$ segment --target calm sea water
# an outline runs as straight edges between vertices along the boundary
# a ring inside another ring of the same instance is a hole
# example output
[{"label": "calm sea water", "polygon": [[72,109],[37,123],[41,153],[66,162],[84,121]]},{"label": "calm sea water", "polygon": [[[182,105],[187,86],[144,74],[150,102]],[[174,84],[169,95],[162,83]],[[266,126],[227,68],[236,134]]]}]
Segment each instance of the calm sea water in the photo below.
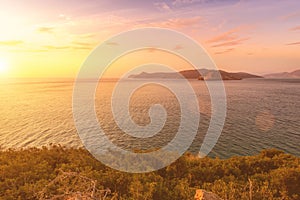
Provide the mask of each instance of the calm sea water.
[{"label": "calm sea water", "polygon": [[[227,117],[222,134],[210,155],[225,158],[237,155],[252,155],[266,148],[276,148],[295,155],[300,156],[300,80],[266,80],[252,79],[254,80],[226,81],[225,86],[227,97]],[[72,108],[72,102],[73,82],[69,80],[13,80],[0,82],[0,148],[39,147],[51,144],[58,144],[75,147],[82,146],[73,121]],[[99,124],[115,144],[130,150],[158,148],[167,144],[177,132],[180,121],[180,106],[174,94],[161,86],[153,85],[144,86],[134,93],[130,101],[130,113],[134,122],[140,125],[147,125],[150,121],[148,111],[151,105],[158,103],[164,106],[168,115],[164,128],[155,136],[151,138],[140,140],[130,137],[120,130],[113,119],[110,105],[111,93],[116,81],[107,80],[100,83],[96,94],[96,108]],[[195,90],[198,97],[201,117],[198,134],[189,150],[195,152],[199,151],[203,137],[207,130],[211,113],[211,101],[204,82],[200,81],[191,81],[190,83]],[[177,80],[169,80],[169,84],[176,84],[180,87],[181,82]],[[132,84],[132,80],[122,82],[122,84]],[[87,81],[81,84],[89,84]]]}]

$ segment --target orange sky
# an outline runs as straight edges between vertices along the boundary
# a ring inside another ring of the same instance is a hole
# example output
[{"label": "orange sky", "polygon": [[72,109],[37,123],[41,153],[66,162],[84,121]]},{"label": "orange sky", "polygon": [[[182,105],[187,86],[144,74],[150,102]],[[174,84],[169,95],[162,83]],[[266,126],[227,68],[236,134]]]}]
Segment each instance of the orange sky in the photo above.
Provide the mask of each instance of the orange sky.
[{"label": "orange sky", "polygon": [[[127,0],[95,1],[90,0],[86,1],[55,1],[47,2],[35,0],[22,1],[13,0],[1,3],[0,22],[1,26],[0,37],[0,77],[76,77],[79,68],[91,51],[99,44],[115,34],[124,31],[142,27],[160,27],[173,29],[181,32],[193,38],[206,48],[220,69],[231,71],[244,71],[259,74],[263,74],[273,72],[290,71],[300,68],[300,1],[296,0],[276,1],[267,0],[255,1],[231,0],[226,1],[188,0],[146,1]],[[123,58],[117,63],[124,66],[134,64],[129,58]],[[146,58],[152,58],[159,58],[154,53]],[[113,75],[119,74],[116,66]]]}]

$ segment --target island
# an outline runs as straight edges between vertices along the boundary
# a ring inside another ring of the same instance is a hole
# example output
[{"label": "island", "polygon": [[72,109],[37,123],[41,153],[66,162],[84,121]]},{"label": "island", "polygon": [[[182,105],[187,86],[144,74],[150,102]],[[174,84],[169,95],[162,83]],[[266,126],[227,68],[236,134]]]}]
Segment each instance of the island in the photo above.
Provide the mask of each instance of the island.
[{"label": "island", "polygon": [[261,76],[255,75],[243,72],[228,72],[221,70],[220,70],[198,69],[200,70],[187,70],[176,72],[155,72],[151,73],[147,72],[143,72],[139,74],[133,74],[129,76],[128,77],[128,78],[147,79],[180,79],[184,78],[186,79],[207,80],[239,80],[251,78],[264,78]]},{"label": "island", "polygon": [[300,77],[300,69],[290,72],[286,72],[276,73],[268,74],[264,75],[265,78],[280,79],[299,79]]}]

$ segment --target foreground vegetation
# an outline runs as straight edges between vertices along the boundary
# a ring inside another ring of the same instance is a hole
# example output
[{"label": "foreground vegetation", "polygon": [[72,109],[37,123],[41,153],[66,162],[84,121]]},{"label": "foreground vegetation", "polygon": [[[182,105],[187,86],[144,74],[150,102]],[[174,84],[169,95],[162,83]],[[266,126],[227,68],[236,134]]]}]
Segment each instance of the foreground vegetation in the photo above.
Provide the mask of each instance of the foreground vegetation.
[{"label": "foreground vegetation", "polygon": [[156,172],[143,174],[132,174],[124,173],[108,168],[96,160],[84,149],[73,149],[56,146],[49,148],[34,148],[22,150],[12,150],[0,151],[0,199],[63,199],[69,195],[85,195],[99,199],[141,199],[174,200],[193,199],[196,189],[203,189],[214,192],[224,199],[251,199],[255,200],[272,199],[300,199],[300,158],[275,150],[264,150],[259,155],[246,157],[235,157],[225,160],[206,158],[200,159],[188,154],[182,157],[171,165]]}]

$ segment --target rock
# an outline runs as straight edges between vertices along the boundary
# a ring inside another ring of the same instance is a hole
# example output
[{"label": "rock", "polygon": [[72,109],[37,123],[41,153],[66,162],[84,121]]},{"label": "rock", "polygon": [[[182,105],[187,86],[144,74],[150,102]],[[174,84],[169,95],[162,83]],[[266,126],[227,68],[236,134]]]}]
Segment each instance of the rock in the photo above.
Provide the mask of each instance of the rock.
[{"label": "rock", "polygon": [[211,192],[207,192],[207,191],[201,189],[197,189],[196,192],[195,196],[194,197],[195,200],[222,200],[219,196]]}]

